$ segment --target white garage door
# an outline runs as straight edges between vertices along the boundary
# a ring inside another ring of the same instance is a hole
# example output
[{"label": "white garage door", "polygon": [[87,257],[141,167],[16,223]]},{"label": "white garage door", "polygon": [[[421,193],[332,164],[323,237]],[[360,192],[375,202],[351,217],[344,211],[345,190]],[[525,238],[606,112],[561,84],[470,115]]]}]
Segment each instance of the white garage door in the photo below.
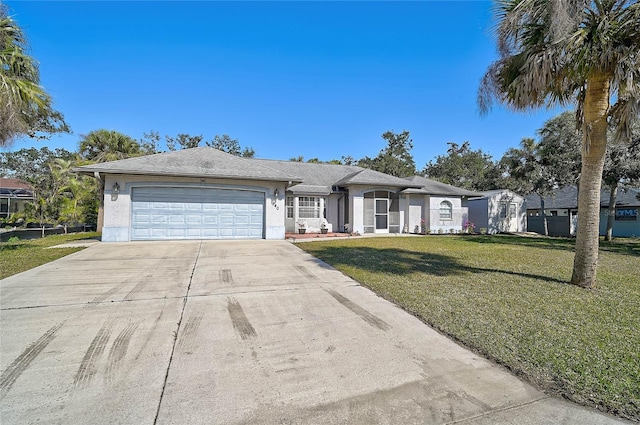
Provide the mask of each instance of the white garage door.
[{"label": "white garage door", "polygon": [[183,239],[216,239],[263,238],[264,204],[264,193],[252,191],[198,188],[152,187],[133,188],[132,197],[132,219],[131,240]]}]

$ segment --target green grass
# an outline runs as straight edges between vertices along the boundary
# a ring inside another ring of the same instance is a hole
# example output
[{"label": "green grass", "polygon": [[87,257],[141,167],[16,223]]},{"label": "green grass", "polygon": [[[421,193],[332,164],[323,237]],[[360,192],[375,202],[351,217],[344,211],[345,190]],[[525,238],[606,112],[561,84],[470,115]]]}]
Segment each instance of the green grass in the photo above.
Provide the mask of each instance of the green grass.
[{"label": "green grass", "polygon": [[565,239],[499,236],[438,236],[341,240],[297,244],[303,249],[337,268],[385,298],[392,301],[437,329],[485,356],[505,366],[541,389],[631,420],[640,421],[640,240],[621,240],[601,244],[597,289],[589,291],[567,284],[571,274],[574,241]]},{"label": "green grass", "polygon": [[76,248],[67,248],[45,249],[48,247],[73,241],[98,237],[100,233],[79,233],[63,235],[56,235],[50,236],[40,239],[17,241],[18,242],[0,242],[0,279],[25,271],[60,258],[83,249],[82,247]]}]

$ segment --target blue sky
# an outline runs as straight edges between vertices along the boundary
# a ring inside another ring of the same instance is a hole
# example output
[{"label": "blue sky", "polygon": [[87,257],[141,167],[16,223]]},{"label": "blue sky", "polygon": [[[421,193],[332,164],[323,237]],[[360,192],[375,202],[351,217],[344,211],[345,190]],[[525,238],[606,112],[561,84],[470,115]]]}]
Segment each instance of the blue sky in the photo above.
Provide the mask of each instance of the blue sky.
[{"label": "blue sky", "polygon": [[177,133],[202,134],[206,140],[220,133],[239,139],[242,146],[252,146],[260,158],[288,159],[295,156],[328,160],[347,155],[357,158],[376,155],[385,145],[382,132],[410,130],[414,143],[413,154],[419,169],[437,155],[446,153],[448,140],[459,143],[466,141],[498,158],[525,137],[534,137],[536,130],[559,110],[515,113],[498,106],[487,116],[480,117],[476,101],[479,80],[496,56],[490,1],[404,2],[106,2],[8,1],[11,13],[27,33],[34,57],[40,62],[41,80],[74,132],[70,135],[56,136],[47,141],[18,140],[10,149],[44,145],[75,150],[81,135],[102,128],[119,131],[138,139],[151,130],[174,137]]}]

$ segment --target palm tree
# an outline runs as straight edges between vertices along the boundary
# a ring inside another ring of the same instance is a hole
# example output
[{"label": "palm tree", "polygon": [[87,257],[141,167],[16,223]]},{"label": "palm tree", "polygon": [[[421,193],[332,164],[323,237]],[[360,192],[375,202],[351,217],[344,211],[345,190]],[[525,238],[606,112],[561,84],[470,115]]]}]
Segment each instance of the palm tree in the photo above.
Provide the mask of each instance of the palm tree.
[{"label": "palm tree", "polygon": [[43,108],[47,101],[47,96],[39,85],[39,74],[37,66],[31,57],[25,54],[26,46],[26,41],[23,33],[12,18],[8,16],[6,5],[0,5],[0,98],[2,102],[0,110],[0,147],[8,144],[16,135],[27,131],[27,124],[23,118],[23,111],[26,105],[32,105]]},{"label": "palm tree", "polygon": [[[100,129],[91,132],[83,137],[79,145],[79,153],[82,159],[91,162],[105,162],[143,155],[143,152],[138,142],[132,138],[119,132]],[[98,179],[99,204],[97,224],[97,230],[101,232],[104,218],[104,180]]]},{"label": "palm tree", "polygon": [[481,110],[486,113],[495,99],[515,110],[526,110],[538,107],[575,104],[577,111],[577,120],[583,129],[582,150],[582,163],[578,204],[579,213],[575,254],[571,283],[587,288],[595,286],[598,259],[600,191],[607,141],[607,129],[610,123],[617,127],[617,138],[629,137],[629,123],[640,114],[640,3],[632,0],[497,0],[496,7],[498,24],[496,30],[500,58],[489,67],[481,83],[478,99]]},{"label": "palm tree", "polygon": [[62,116],[59,112],[52,109],[52,99],[39,84],[39,73],[37,62],[27,54],[28,46],[24,34],[18,25],[8,14],[7,5],[0,4],[0,147],[8,145],[16,137],[24,134],[35,138],[37,132],[53,133],[70,131]]},{"label": "palm tree", "polygon": [[142,151],[138,142],[132,138],[119,132],[101,129],[93,131],[86,135],[83,135],[79,145],[79,152],[83,159],[95,162],[107,162],[142,155]]}]

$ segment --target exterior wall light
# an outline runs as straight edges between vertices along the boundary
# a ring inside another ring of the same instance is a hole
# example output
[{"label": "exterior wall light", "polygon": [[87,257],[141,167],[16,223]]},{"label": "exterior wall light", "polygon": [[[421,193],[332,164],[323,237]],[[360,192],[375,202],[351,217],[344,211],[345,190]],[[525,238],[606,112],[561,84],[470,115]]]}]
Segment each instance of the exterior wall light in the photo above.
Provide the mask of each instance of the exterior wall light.
[{"label": "exterior wall light", "polygon": [[277,200],[279,193],[278,189],[276,188],[274,191],[274,198]]},{"label": "exterior wall light", "polygon": [[118,183],[116,182],[112,187],[111,199],[112,201],[116,201],[118,199],[118,195],[120,190],[120,187]]}]

